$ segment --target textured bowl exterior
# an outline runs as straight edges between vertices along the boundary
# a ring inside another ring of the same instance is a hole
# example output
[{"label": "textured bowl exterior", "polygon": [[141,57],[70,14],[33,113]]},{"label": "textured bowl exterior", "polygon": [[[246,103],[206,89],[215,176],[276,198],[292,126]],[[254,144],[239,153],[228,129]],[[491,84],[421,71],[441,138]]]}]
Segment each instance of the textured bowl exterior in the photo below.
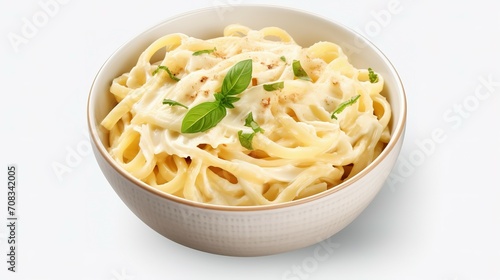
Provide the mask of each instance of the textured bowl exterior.
[{"label": "textured bowl exterior", "polygon": [[[309,246],[330,237],[348,225],[364,210],[379,191],[395,163],[403,142],[406,118],[406,101],[402,84],[394,68],[381,52],[369,42],[344,26],[304,12],[287,8],[272,6],[244,5],[223,13],[216,7],[194,11],[168,20],[142,33],[118,49],[104,64],[95,79],[90,92],[88,104],[88,120],[94,154],[103,173],[119,197],[142,221],[159,233],[173,241],[195,249],[218,254],[238,256],[254,256],[274,254]],[[326,192],[301,200],[272,206],[238,207],[214,206],[187,201],[158,191],[132,177],[114,163],[106,150],[106,134],[98,125],[114,104],[109,92],[110,80],[133,67],[140,53],[154,40],[165,34],[179,32],[201,38],[209,38],[220,36],[223,28],[230,23],[240,23],[256,29],[268,26],[277,26],[286,29],[299,44],[306,46],[322,40],[335,42],[351,52],[350,59],[356,67],[372,67],[385,77],[385,93],[393,109],[393,119],[391,124],[392,138],[383,153],[367,168],[346,182]]]},{"label": "textured bowl exterior", "polygon": [[255,256],[273,254],[292,250],[308,246],[324,240],[341,230],[351,222],[364,210],[380,189],[398,154],[394,152],[370,172],[351,185],[327,196],[290,207],[282,207],[263,210],[247,210],[243,211],[217,210],[207,208],[195,207],[164,198],[141,188],[116,171],[100,154],[96,153],[98,162],[103,172],[118,195],[133,212],[144,222],[159,233],[176,242],[195,249],[218,254],[238,256]]}]

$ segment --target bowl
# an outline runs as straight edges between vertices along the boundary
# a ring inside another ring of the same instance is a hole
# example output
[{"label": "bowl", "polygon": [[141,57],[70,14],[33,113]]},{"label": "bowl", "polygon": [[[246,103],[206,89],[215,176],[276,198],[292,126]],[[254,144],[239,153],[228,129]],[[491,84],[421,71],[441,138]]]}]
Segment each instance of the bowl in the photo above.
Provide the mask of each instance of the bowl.
[{"label": "bowl", "polygon": [[[361,35],[341,24],[308,12],[284,7],[265,5],[237,5],[229,7],[213,7],[196,10],[170,18],[136,36],[116,50],[105,62],[97,74],[90,90],[87,107],[88,124],[93,151],[99,167],[113,189],[130,210],[146,224],[160,234],[173,241],[191,248],[215,254],[238,256],[260,256],[280,253],[306,247],[327,239],[347,226],[366,208],[382,187],[397,159],[403,142],[406,118],[406,99],[402,83],[394,67],[378,48]],[[257,29],[269,26],[275,26],[285,29],[299,45],[308,46],[323,40],[334,42],[344,48],[354,66],[358,68],[374,67],[385,78],[383,93],[392,106],[392,118],[390,123],[391,139],[383,151],[372,163],[359,173],[335,187],[321,193],[302,199],[275,205],[253,206],[221,206],[198,203],[161,192],[133,177],[115,163],[106,150],[107,144],[106,132],[99,126],[101,121],[116,103],[108,91],[112,79],[131,69],[142,51],[152,42],[163,35],[178,32],[204,39],[222,36],[223,27],[236,22]]]}]

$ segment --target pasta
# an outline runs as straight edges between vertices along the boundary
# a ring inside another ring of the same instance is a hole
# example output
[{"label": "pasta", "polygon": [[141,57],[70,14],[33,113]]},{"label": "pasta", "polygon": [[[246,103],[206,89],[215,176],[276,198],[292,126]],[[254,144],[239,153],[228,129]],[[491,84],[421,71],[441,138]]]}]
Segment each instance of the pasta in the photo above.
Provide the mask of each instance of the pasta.
[{"label": "pasta", "polygon": [[[131,175],[161,191],[193,201],[219,205],[250,206],[282,203],[310,196],[334,187],[358,173],[378,156],[390,139],[389,122],[391,118],[391,107],[381,92],[384,84],[383,77],[369,69],[358,69],[351,65],[348,58],[336,43],[322,41],[305,48],[297,44],[285,30],[275,27],[254,30],[242,25],[233,24],[226,27],[223,36],[206,40],[199,39],[180,33],[169,34],[157,39],[141,54],[135,66],[112,81],[110,92],[118,102],[100,124],[109,132],[109,154]],[[237,62],[252,59],[251,84],[241,93],[223,118],[213,127],[203,132],[183,133],[181,127],[188,110],[201,103],[214,101],[228,72]],[[295,61],[299,62],[308,79],[299,78],[292,65]],[[244,122],[250,113],[260,130],[253,130]],[[249,140],[251,148],[245,146],[239,136],[242,132],[252,136]],[[280,88],[266,90],[263,86],[283,81]],[[353,102],[332,116],[338,107],[349,100]],[[164,100],[169,100],[171,104],[164,104]],[[159,61],[150,61],[159,56]]]}]

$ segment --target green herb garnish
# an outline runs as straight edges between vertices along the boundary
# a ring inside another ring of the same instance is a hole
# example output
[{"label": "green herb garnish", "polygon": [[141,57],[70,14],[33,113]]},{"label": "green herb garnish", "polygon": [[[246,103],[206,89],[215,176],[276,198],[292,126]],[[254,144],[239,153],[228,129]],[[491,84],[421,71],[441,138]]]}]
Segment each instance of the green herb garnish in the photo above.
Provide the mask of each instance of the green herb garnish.
[{"label": "green herb garnish", "polygon": [[194,56],[198,56],[204,54],[209,54],[217,50],[216,49],[215,47],[212,49],[208,49],[196,51],[191,54]]},{"label": "green herb garnish", "polygon": [[357,95],[344,102],[342,102],[332,114],[331,117],[332,119],[336,119],[338,118],[334,115],[340,113],[347,107],[354,104],[358,99],[359,99],[360,95]]},{"label": "green herb garnish", "polygon": [[264,84],[263,86],[264,90],[268,91],[272,91],[285,88],[284,87],[284,82],[282,81],[280,82],[278,82],[270,84]]},{"label": "green herb garnish", "polygon": [[216,93],[215,95],[214,93],[215,100],[219,102],[221,106],[231,109],[235,107],[234,106],[233,103],[238,101],[240,98],[232,96],[228,96],[221,93]]},{"label": "green herb garnish", "polygon": [[280,59],[284,62],[286,62],[286,57],[285,56],[281,56]]},{"label": "green herb garnish", "polygon": [[304,80],[311,81],[311,79],[307,74],[307,73],[302,67],[299,60],[294,60],[292,64],[292,68],[295,76],[296,78]]},{"label": "green herb garnish", "polygon": [[253,150],[252,142],[254,135],[255,137],[255,132],[249,133],[244,133],[241,129],[239,132],[238,130],[238,135],[240,143],[243,147],[249,150]]},{"label": "green herb garnish", "polygon": [[234,65],[228,72],[223,81],[221,89],[221,94],[228,96],[231,95],[236,95],[242,92],[247,88],[250,83],[252,76],[252,59],[246,59],[248,60],[241,61]]},{"label": "green herb garnish", "polygon": [[372,68],[368,68],[369,75],[369,79],[371,83],[377,83],[379,81],[378,76],[373,70]]},{"label": "green herb garnish", "polygon": [[254,121],[252,112],[250,112],[247,116],[245,120],[245,126],[252,128],[253,131],[256,132],[264,132],[264,130]]},{"label": "green herb garnish", "polygon": [[214,94],[216,101],[200,103],[189,110],[182,121],[181,130],[182,133],[192,133],[203,132],[215,126],[226,116],[227,110],[226,108],[234,108],[233,103],[240,99],[234,95],[238,95],[246,89],[250,83],[252,76],[252,59],[247,59],[237,63],[229,70],[224,78],[221,89],[221,92]]},{"label": "green herb garnish", "polygon": [[162,103],[170,106],[180,106],[185,108],[188,109],[188,107],[187,106],[183,104],[178,102],[171,99],[164,99]]},{"label": "green herb garnish", "polygon": [[245,126],[252,128],[253,132],[249,133],[244,133],[241,129],[238,133],[239,140],[241,145],[244,147],[249,150],[253,150],[252,143],[253,138],[255,134],[259,132],[263,133],[265,131],[254,121],[253,116],[251,111],[247,116],[245,120]]},{"label": "green herb garnish", "polygon": [[151,74],[156,75],[159,71],[160,70],[165,70],[168,74],[171,79],[175,81],[179,81],[180,79],[173,75],[172,73],[167,66],[160,65],[162,66],[158,66],[158,68]]},{"label": "green herb garnish", "polygon": [[181,132],[186,133],[191,133],[202,132],[207,130],[213,127],[221,121],[226,115],[226,108],[217,101],[207,102],[201,103],[195,106],[188,111],[183,120],[181,127]]}]

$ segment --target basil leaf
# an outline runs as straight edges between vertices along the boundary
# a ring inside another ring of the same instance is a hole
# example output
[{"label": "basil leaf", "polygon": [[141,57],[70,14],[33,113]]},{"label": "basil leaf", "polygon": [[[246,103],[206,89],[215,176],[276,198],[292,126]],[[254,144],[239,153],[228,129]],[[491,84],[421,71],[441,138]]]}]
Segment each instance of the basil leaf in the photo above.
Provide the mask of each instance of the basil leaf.
[{"label": "basil leaf", "polygon": [[379,81],[378,76],[373,70],[372,68],[368,68],[369,74],[369,79],[371,83],[377,83]]},{"label": "basil leaf", "polygon": [[247,116],[245,120],[245,126],[252,128],[253,131],[257,133],[258,132],[262,132],[263,134],[264,130],[258,125],[258,123],[254,121],[252,112],[250,112]]},{"label": "basil leaf", "polygon": [[212,49],[208,49],[196,51],[191,54],[194,56],[198,56],[204,54],[209,54],[217,50],[216,49],[215,47]]},{"label": "basil leaf", "polygon": [[341,103],[333,113],[332,113],[331,117],[332,119],[336,119],[338,118],[334,115],[340,113],[347,107],[354,104],[358,99],[359,99],[360,95],[356,95],[350,99]]},{"label": "basil leaf", "polygon": [[252,76],[252,59],[248,59],[239,62],[234,65],[227,73],[223,81],[222,86],[221,93],[224,95],[236,95],[244,91],[248,86],[251,80]]},{"label": "basil leaf", "polygon": [[221,105],[221,106],[232,109],[233,108],[235,108],[233,104],[235,102],[239,100],[240,98],[232,96],[226,96],[221,93],[217,93],[213,95],[215,96],[215,98]]},{"label": "basil leaf", "polygon": [[179,81],[180,79],[173,75],[167,66],[166,66],[160,65],[162,66],[158,66],[158,68],[151,74],[156,75],[159,71],[160,70],[165,70],[168,74],[171,79],[175,81]]},{"label": "basil leaf", "polygon": [[164,99],[162,103],[170,106],[180,106],[185,108],[188,109],[188,107],[187,106],[183,104],[178,102],[171,99]]},{"label": "basil leaf", "polygon": [[234,108],[233,103],[239,100],[239,98],[234,96],[244,91],[248,86],[251,80],[252,70],[252,60],[248,59],[237,63],[229,69],[223,81],[221,92],[214,94],[216,101],[201,103],[195,106],[188,111],[182,121],[181,130],[182,133],[192,133],[203,132],[215,126],[226,116],[227,112],[226,108]]},{"label": "basil leaf", "polygon": [[311,81],[311,79],[308,75],[307,73],[302,67],[299,60],[294,60],[292,64],[292,68],[295,76],[296,78],[308,81]]},{"label": "basil leaf", "polygon": [[264,90],[268,91],[272,91],[285,88],[284,87],[284,81],[280,81],[282,82],[278,82],[270,84],[264,84],[263,86]]},{"label": "basil leaf", "polygon": [[263,133],[265,131],[254,121],[252,112],[250,112],[247,116],[245,120],[245,126],[250,127],[252,128],[253,132],[251,133],[244,133],[241,129],[238,133],[239,140],[241,145],[247,149],[249,150],[253,150],[252,143],[253,138],[255,134],[259,132]]},{"label": "basil leaf", "polygon": [[201,103],[195,106],[188,111],[185,116],[182,122],[181,129],[181,133],[192,133],[203,132],[217,125],[226,115],[226,108],[217,101],[207,102]]},{"label": "basil leaf", "polygon": [[239,132],[238,130],[238,135],[240,143],[243,147],[249,150],[253,150],[252,143],[253,137],[255,136],[255,132],[251,133],[244,133],[241,129]]}]

